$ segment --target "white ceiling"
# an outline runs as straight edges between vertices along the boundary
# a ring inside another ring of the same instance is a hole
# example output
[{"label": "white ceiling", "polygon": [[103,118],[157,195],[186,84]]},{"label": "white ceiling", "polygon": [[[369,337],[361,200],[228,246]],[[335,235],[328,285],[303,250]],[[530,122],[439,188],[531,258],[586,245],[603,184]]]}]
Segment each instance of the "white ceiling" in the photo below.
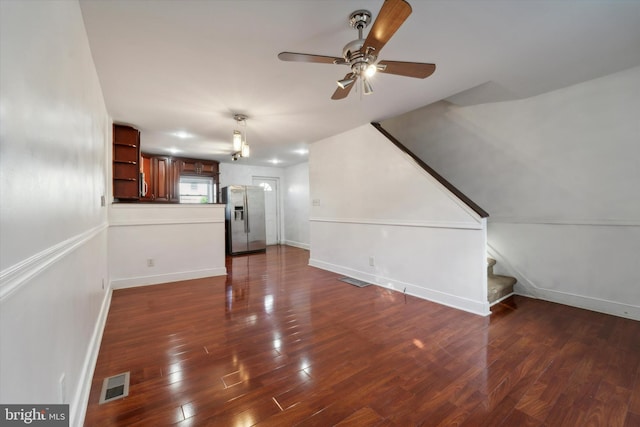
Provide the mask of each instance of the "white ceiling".
[{"label": "white ceiling", "polygon": [[[171,148],[184,156],[230,161],[234,113],[248,114],[247,137],[253,155],[242,163],[267,166],[275,158],[285,167],[306,160],[305,156],[294,152],[318,140],[370,122],[384,120],[443,99],[465,104],[527,97],[640,65],[640,1],[604,0],[449,0],[438,1],[410,0],[414,12],[382,50],[380,59],[436,63],[436,72],[425,80],[382,74],[375,76],[373,95],[363,96],[354,89],[346,100],[331,101],[336,83],[349,70],[343,65],[282,62],[276,57],[281,50],[340,57],[344,45],[358,36],[347,24],[348,15],[356,9],[369,9],[375,18],[383,0],[122,0],[80,2],[92,52],[109,114],[115,122],[132,124],[142,131],[142,150],[167,154]],[[190,133],[191,138],[180,139],[172,134],[179,131]]]}]

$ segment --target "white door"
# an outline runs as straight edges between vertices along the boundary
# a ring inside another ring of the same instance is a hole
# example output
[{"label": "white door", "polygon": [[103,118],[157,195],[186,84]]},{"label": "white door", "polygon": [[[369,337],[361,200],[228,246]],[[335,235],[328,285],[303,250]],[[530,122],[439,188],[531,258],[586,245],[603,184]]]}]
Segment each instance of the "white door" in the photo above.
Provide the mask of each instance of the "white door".
[{"label": "white door", "polygon": [[253,177],[253,185],[260,186],[265,190],[265,212],[266,234],[266,244],[269,245],[279,244],[279,178],[267,177]]}]

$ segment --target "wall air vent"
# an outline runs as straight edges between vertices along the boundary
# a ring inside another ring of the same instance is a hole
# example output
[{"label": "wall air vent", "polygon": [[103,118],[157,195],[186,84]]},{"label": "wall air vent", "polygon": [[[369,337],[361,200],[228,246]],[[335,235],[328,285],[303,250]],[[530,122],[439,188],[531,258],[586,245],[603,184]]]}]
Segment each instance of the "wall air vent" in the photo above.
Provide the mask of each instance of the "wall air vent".
[{"label": "wall air vent", "polygon": [[344,282],[358,287],[363,287],[368,286],[371,284],[360,280],[348,277],[343,277],[339,279],[339,280]]},{"label": "wall air vent", "polygon": [[127,372],[110,377],[104,379],[100,396],[99,404],[102,404],[128,396],[129,390],[130,372]]}]

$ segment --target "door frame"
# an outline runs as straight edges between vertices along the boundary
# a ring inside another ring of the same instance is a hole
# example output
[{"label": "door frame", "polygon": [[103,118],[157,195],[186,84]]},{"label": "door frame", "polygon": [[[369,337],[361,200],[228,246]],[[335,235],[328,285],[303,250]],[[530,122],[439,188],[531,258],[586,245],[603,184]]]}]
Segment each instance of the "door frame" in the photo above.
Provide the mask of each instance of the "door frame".
[{"label": "door frame", "polygon": [[276,186],[275,190],[276,204],[276,243],[277,245],[282,244],[282,227],[281,223],[282,219],[281,210],[281,197],[280,186],[281,182],[280,177],[270,176],[260,176],[256,175],[252,177],[252,185],[258,185],[254,182],[257,180],[262,180],[271,181],[275,182]]}]

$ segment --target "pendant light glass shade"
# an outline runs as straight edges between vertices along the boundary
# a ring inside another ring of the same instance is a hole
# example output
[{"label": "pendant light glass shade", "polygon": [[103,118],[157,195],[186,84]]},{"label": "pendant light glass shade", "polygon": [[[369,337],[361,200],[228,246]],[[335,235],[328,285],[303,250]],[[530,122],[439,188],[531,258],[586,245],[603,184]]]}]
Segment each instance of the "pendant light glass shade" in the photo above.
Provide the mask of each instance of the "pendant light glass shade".
[{"label": "pendant light glass shade", "polygon": [[241,150],[242,148],[242,135],[240,131],[236,130],[234,130],[233,135],[233,150],[236,152]]},{"label": "pendant light glass shade", "polygon": [[250,149],[249,145],[245,142],[244,142],[241,149],[241,156],[244,157],[249,157],[250,155]]}]

